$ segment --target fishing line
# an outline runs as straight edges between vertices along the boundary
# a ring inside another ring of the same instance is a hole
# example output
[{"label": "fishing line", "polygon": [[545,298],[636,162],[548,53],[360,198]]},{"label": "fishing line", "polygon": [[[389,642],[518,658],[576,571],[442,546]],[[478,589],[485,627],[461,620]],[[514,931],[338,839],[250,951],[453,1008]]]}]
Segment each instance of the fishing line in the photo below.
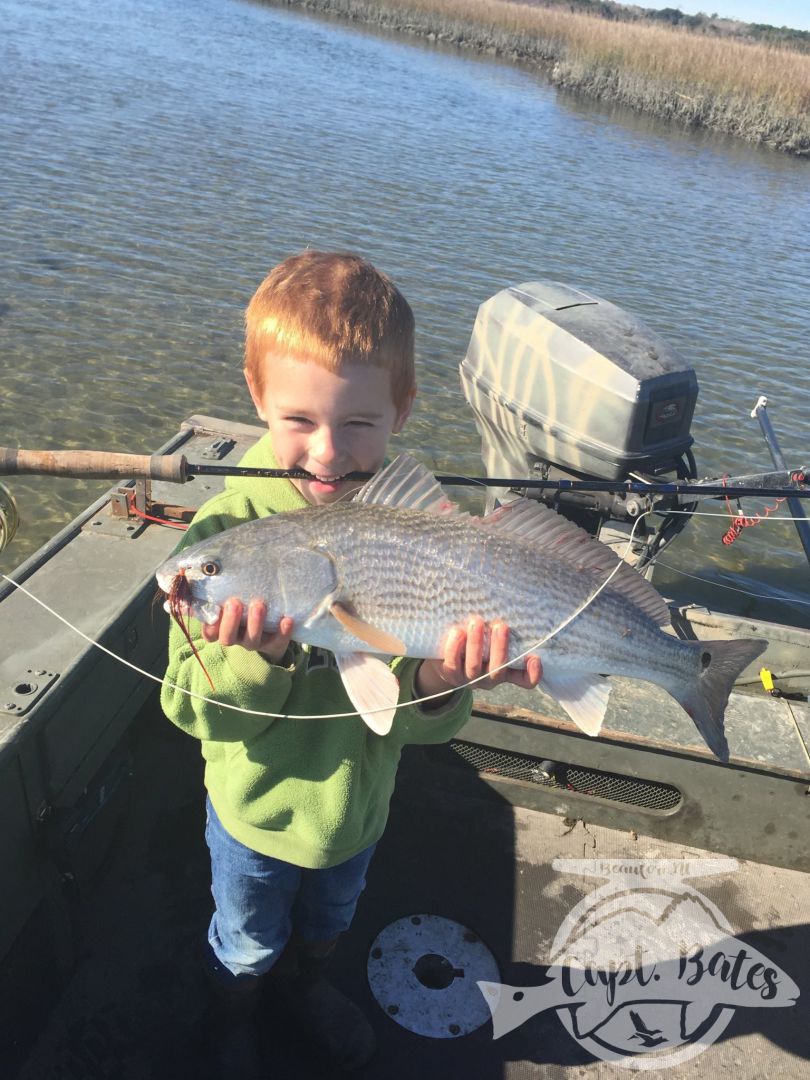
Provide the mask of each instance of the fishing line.
[{"label": "fishing line", "polygon": [[[17,581],[0,572],[0,578],[11,584],[76,633],[88,643],[137,673],[155,682],[181,692],[191,698],[242,714],[275,719],[307,720],[348,718],[361,715],[356,711],[328,714],[281,714],[253,710],[227,703],[196,693],[140,668],[94,640]],[[403,707],[421,704],[472,686],[511,666],[528,655],[558,634],[589,606],[625,564],[623,559],[617,559],[616,565],[595,591],[571,614],[557,627],[516,657],[485,674],[460,685],[438,693],[422,697],[403,703]],[[634,525],[624,554],[628,553],[633,541],[635,531],[647,512],[641,514]],[[386,711],[388,707],[367,710],[368,715]]]},{"label": "fishing line", "polygon": [[[677,514],[689,514],[693,516],[721,517],[728,521],[729,516],[728,512],[692,511],[677,509],[671,509],[665,510],[657,508],[651,510],[646,512],[660,515]],[[777,516],[772,516],[762,517],[758,523],[794,522],[798,521],[800,522],[810,520],[806,517],[795,517],[789,514],[781,514]]]},{"label": "fishing line", "polygon": [[810,601],[791,596],[782,596],[776,593],[764,594],[742,589],[722,583],[718,581],[690,573],[656,558],[652,561],[654,565],[710,585],[737,592],[749,597],[773,600],[790,604],[796,603],[810,606]]}]

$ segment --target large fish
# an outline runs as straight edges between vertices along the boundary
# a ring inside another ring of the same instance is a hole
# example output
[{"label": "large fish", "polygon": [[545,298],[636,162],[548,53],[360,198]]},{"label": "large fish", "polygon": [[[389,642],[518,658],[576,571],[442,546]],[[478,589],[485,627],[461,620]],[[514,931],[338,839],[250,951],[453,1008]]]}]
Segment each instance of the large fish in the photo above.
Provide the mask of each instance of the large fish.
[{"label": "large fish", "polygon": [[[371,728],[382,735],[390,729],[398,695],[398,681],[378,655],[441,658],[447,633],[473,616],[506,622],[510,628],[510,657],[522,668],[519,655],[530,649],[542,658],[541,688],[557,700],[586,734],[599,734],[611,686],[603,676],[613,674],[648,680],[662,686],[683,706],[716,756],[728,759],[722,716],[735,678],[768,644],[760,640],[695,642],[679,640],[660,629],[671,624],[667,605],[649,582],[584,531],[537,502],[520,499],[481,519],[456,510],[430,472],[409,456],[402,454],[347,502],[277,514],[239,525],[176,554],[156,573],[160,587],[202,622],[215,622],[228,597],[267,602],[266,629],[275,629],[282,614],[293,618],[295,640],[333,651],[349,698]],[[537,643],[557,629],[582,604],[583,610],[543,645]],[[587,602],[618,564],[609,585]]]}]

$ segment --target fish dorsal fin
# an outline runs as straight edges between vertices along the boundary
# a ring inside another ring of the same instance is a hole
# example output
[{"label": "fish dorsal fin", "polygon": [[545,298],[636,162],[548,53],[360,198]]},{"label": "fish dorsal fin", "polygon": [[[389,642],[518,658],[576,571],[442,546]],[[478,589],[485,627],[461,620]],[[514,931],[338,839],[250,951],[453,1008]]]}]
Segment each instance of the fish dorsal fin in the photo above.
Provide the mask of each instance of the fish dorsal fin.
[{"label": "fish dorsal fin", "polygon": [[354,497],[354,501],[400,508],[415,509],[439,515],[458,514],[457,509],[430,471],[409,454],[400,454],[360,489]]},{"label": "fish dorsal fin", "polygon": [[399,639],[393,635],[361,619],[350,611],[344,604],[336,601],[331,604],[329,609],[331,613],[345,629],[377,651],[392,656],[404,655],[407,651],[407,646]]},{"label": "fish dorsal fin", "polygon": [[477,520],[481,527],[503,533],[564,560],[577,570],[607,576],[619,563],[619,568],[608,587],[619,592],[662,627],[672,624],[669,610],[664,600],[650,582],[609,548],[597,540],[584,530],[545,505],[528,499],[519,498],[514,501],[498,508],[488,516]]}]

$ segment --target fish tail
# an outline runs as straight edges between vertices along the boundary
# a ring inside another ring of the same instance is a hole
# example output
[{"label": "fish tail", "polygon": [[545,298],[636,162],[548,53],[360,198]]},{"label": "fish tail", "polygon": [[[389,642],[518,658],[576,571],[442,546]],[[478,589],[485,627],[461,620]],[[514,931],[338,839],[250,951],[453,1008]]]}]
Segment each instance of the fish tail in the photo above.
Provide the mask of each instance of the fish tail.
[{"label": "fish tail", "polygon": [[668,686],[668,690],[694,721],[701,735],[714,754],[723,761],[728,761],[729,752],[724,730],[723,716],[733,685],[743,669],[767,648],[767,641],[758,639],[727,641],[712,641],[688,643],[700,656],[700,669],[696,677],[687,684]]}]

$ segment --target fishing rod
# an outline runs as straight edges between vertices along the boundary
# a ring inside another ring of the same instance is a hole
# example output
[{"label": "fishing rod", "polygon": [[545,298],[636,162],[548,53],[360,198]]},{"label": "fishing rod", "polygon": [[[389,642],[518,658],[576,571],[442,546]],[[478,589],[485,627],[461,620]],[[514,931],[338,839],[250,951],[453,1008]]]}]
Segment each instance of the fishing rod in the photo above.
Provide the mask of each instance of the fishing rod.
[{"label": "fishing rod", "polygon": [[[742,497],[749,496],[810,498],[810,487],[786,486],[790,484],[804,484],[804,477],[810,478],[810,466],[797,470],[789,470],[738,477],[718,478],[695,483],[659,482],[648,482],[636,480],[587,480],[486,477],[476,477],[448,474],[436,474],[436,481],[449,486],[469,486],[502,487],[512,489],[631,493],[671,495],[687,495],[699,498]],[[312,479],[312,475],[302,470],[241,469],[237,467],[200,466],[190,465],[188,471],[204,475],[230,475],[298,479]],[[369,480],[374,474],[365,472],[347,473],[341,480]]]},{"label": "fishing rod", "polygon": [[[313,479],[313,474],[301,469],[256,468],[189,462],[184,454],[140,455],[81,450],[75,451],[44,451],[8,448],[0,448],[0,475],[53,475],[84,479],[138,479],[184,483],[196,476],[231,476],[272,479]],[[436,474],[437,481],[448,486],[499,487],[518,490],[535,490],[625,493],[710,499],[727,497],[810,498],[810,464],[802,467],[734,477],[718,477],[690,483],[637,480],[588,480],[471,476]],[[367,472],[349,472],[341,480],[366,481],[375,474]]]}]

